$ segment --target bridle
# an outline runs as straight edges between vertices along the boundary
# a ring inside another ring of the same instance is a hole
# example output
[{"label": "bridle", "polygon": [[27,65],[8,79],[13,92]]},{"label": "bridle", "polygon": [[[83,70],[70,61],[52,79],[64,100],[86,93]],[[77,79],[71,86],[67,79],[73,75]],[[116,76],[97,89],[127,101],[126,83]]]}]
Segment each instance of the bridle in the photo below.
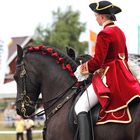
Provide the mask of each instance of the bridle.
[{"label": "bridle", "polygon": [[21,112],[23,113],[23,117],[28,118],[31,116],[26,115],[26,110],[27,112],[26,107],[26,106],[29,107],[34,108],[32,107],[36,104],[35,103],[34,101],[31,101],[30,97],[27,95],[26,84],[27,73],[25,68],[25,64],[22,62],[21,64],[17,65],[17,67],[21,67],[22,69],[20,75],[20,77],[22,80],[23,87],[22,85],[23,89],[22,90],[21,96],[16,102],[16,103],[21,102]]}]

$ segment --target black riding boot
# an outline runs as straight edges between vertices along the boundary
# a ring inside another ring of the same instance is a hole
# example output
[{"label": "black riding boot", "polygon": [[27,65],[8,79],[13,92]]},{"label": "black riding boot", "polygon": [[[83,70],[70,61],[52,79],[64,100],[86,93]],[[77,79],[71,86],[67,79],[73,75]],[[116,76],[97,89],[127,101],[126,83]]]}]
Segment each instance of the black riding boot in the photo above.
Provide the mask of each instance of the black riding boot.
[{"label": "black riding boot", "polygon": [[79,135],[80,140],[91,140],[90,137],[90,129],[88,117],[88,113],[86,112],[83,112],[79,113],[77,117],[78,117],[77,120],[78,118],[77,122],[78,120]]}]

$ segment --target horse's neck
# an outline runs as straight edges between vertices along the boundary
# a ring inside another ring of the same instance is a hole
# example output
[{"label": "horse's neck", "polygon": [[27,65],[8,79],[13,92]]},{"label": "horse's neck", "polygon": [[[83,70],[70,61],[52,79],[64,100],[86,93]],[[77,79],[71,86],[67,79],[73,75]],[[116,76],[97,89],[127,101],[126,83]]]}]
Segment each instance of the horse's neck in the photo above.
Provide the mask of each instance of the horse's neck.
[{"label": "horse's neck", "polygon": [[[76,81],[76,80],[72,75],[71,77],[71,73],[67,70],[63,69],[61,65],[56,63],[57,62],[53,59],[49,58],[45,59],[44,58],[43,67],[43,68],[41,72],[42,81],[41,84],[41,91],[43,95],[44,97],[45,95],[45,98],[49,99],[53,98],[58,95],[61,94],[71,87]],[[40,67],[42,67],[41,65]]]},{"label": "horse's neck", "polygon": [[[63,93],[75,83],[76,83],[76,79],[73,75],[72,77],[73,72],[72,71],[71,64],[66,63],[63,61],[58,61],[58,58],[55,57],[51,55],[40,55],[40,53],[28,53],[30,54],[26,55],[26,62],[27,60],[28,66],[28,67],[32,68],[33,73],[35,70],[35,78],[38,78],[36,79],[35,79],[39,84],[40,82],[41,92],[43,96],[43,100],[46,101],[47,99],[47,101],[52,99],[60,94],[62,94]],[[32,61],[29,64],[28,62]]]}]

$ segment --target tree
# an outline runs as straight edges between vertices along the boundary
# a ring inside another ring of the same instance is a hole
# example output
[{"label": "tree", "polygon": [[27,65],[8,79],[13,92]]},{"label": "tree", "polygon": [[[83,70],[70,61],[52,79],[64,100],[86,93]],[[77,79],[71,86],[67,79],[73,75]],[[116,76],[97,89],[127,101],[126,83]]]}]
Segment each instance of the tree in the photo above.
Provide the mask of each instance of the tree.
[{"label": "tree", "polygon": [[40,25],[36,28],[34,36],[35,44],[42,44],[55,47],[65,52],[66,48],[66,46],[68,46],[75,49],[78,55],[79,54],[83,54],[87,48],[88,45],[87,42],[80,42],[79,40],[81,33],[85,31],[86,30],[85,25],[85,23],[82,23],[79,21],[80,17],[80,13],[77,11],[72,11],[72,8],[69,6],[65,12],[62,12],[59,7],[57,10],[58,11],[51,13],[53,14],[53,18],[54,20],[51,26],[50,27],[48,26],[45,28],[44,29],[42,25]]}]

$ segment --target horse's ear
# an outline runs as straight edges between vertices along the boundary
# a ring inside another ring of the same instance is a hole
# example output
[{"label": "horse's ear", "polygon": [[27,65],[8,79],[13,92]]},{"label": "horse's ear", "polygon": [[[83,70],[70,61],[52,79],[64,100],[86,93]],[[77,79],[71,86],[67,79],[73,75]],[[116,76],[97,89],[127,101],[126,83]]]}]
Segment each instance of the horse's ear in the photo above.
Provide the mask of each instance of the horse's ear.
[{"label": "horse's ear", "polygon": [[17,63],[21,63],[21,62],[23,59],[23,52],[22,48],[18,43],[17,45]]},{"label": "horse's ear", "polygon": [[71,57],[74,61],[75,59],[75,53],[74,49],[70,48],[71,47],[66,47],[66,51],[68,56]]}]

